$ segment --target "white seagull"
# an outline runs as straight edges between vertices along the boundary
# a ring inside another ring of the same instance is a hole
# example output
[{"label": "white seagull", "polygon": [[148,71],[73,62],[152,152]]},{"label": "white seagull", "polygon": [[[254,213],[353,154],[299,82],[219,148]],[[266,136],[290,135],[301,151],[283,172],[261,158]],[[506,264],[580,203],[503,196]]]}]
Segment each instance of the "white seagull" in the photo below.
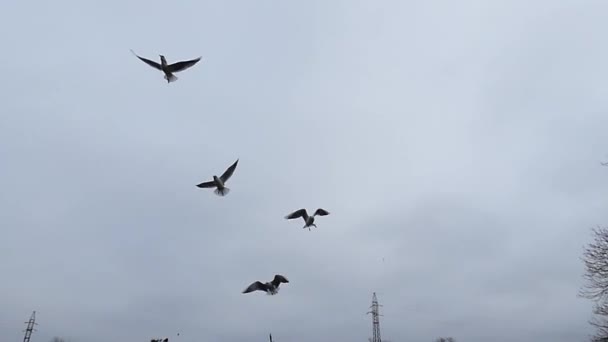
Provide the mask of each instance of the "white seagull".
[{"label": "white seagull", "polygon": [[264,283],[257,281],[249,285],[246,289],[241,292],[244,294],[249,293],[257,290],[261,291],[265,291],[269,295],[274,295],[278,293],[280,284],[283,283],[290,283],[284,276],[276,274],[271,282]]},{"label": "white seagull", "polygon": [[230,189],[225,186],[225,184],[234,172],[237,166],[239,159],[237,159],[235,163],[230,166],[219,178],[215,174],[212,181],[205,182],[195,185],[200,188],[215,188],[217,189],[213,192],[219,196],[224,196],[229,193]]},{"label": "white seagull", "polygon": [[142,57],[138,55],[132,50],[130,51],[138,58],[150,66],[161,71],[165,74],[164,79],[166,79],[168,83],[178,80],[178,77],[172,73],[180,72],[187,69],[191,67],[201,60],[201,56],[195,59],[184,61],[180,61],[172,64],[168,64],[165,57],[162,55],[158,55],[160,56],[161,64]]},{"label": "white seagull", "polygon": [[300,209],[286,216],[285,215],[285,219],[295,219],[301,217],[302,217],[305,222],[305,226],[303,228],[307,228],[311,230],[310,226],[318,227],[314,224],[315,216],[324,216],[329,215],[329,212],[321,208],[318,208],[312,216],[309,216],[306,210],[307,209]]}]

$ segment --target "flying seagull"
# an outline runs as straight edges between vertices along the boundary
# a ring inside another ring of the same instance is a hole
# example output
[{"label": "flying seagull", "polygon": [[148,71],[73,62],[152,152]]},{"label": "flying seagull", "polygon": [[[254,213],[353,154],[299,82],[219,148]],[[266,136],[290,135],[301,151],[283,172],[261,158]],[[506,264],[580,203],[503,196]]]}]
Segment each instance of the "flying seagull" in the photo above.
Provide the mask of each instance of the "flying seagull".
[{"label": "flying seagull", "polygon": [[287,219],[298,219],[296,218],[302,217],[305,222],[305,226],[302,228],[309,228],[309,230],[311,230],[311,226],[317,227],[314,223],[315,218],[314,217],[318,215],[320,216],[324,216],[329,215],[329,212],[321,208],[318,208],[312,216],[309,216],[306,210],[307,209],[300,209],[284,217]]},{"label": "flying seagull", "polygon": [[224,196],[229,193],[230,189],[225,186],[225,184],[230,178],[234,172],[237,166],[239,159],[228,168],[219,178],[215,174],[212,181],[205,182],[195,185],[200,188],[216,188],[214,193],[220,196]]},{"label": "flying seagull", "polygon": [[249,285],[242,293],[246,294],[257,290],[264,291],[270,295],[274,295],[278,293],[280,284],[283,283],[290,283],[284,276],[276,274],[271,282],[264,283],[257,281]]},{"label": "flying seagull", "polygon": [[130,51],[138,58],[150,66],[161,71],[165,74],[164,79],[166,79],[168,83],[178,80],[178,77],[172,73],[180,72],[189,68],[193,66],[200,61],[201,57],[194,59],[185,61],[181,61],[171,64],[167,64],[166,58],[162,55],[160,55],[161,64],[142,57],[138,55],[132,50]]}]

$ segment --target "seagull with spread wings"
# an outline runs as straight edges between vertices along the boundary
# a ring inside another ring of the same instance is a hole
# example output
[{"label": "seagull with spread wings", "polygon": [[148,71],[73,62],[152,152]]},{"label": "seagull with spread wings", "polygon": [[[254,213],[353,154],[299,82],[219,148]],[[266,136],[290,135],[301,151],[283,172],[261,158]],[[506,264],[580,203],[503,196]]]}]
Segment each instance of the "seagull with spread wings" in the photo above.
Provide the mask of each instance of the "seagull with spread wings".
[{"label": "seagull with spread wings", "polygon": [[274,295],[278,293],[280,284],[283,283],[290,283],[284,276],[276,274],[272,281],[264,283],[257,281],[249,285],[246,289],[241,292],[244,294],[259,290],[260,291],[265,291],[269,295]]},{"label": "seagull with spread wings", "polygon": [[305,226],[303,228],[307,228],[311,230],[310,226],[318,227],[314,224],[315,216],[324,216],[329,215],[329,212],[321,208],[318,208],[312,216],[309,216],[306,210],[307,209],[300,209],[284,217],[287,219],[296,219],[300,217],[302,217],[305,222]]},{"label": "seagull with spread wings", "polygon": [[202,188],[216,188],[214,192],[216,194],[219,196],[224,196],[229,193],[230,189],[225,186],[225,184],[230,178],[233,174],[237,166],[239,160],[237,159],[235,163],[233,164],[218,178],[215,174],[212,179],[214,180],[201,183],[195,186]]},{"label": "seagull with spread wings", "polygon": [[132,50],[131,51],[134,55],[142,61],[152,67],[161,71],[165,74],[164,78],[166,79],[168,83],[178,80],[178,77],[173,74],[185,70],[193,66],[200,61],[201,57],[195,59],[184,61],[180,61],[172,64],[168,64],[165,57],[159,54],[161,63],[160,64],[151,60],[142,57],[138,55]]}]

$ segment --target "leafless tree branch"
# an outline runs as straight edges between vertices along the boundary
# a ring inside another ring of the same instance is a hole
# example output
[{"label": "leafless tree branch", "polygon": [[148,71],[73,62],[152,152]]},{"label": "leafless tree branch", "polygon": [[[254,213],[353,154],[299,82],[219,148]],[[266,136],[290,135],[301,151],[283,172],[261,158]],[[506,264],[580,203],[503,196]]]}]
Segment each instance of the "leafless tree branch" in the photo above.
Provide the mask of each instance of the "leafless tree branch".
[{"label": "leafless tree branch", "polygon": [[582,258],[585,268],[585,272],[583,276],[586,282],[578,295],[596,302],[592,312],[597,316],[589,323],[596,328],[596,334],[592,339],[593,342],[608,341],[608,228],[598,226],[592,230],[593,240],[584,250]]}]

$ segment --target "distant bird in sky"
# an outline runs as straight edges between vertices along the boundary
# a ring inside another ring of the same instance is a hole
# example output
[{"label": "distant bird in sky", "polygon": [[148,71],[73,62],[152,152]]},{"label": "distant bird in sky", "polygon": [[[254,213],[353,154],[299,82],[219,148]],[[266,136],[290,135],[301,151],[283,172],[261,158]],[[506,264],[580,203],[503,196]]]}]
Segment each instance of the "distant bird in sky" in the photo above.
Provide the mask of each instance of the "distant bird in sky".
[{"label": "distant bird in sky", "polygon": [[181,61],[171,64],[167,64],[166,58],[162,55],[159,55],[161,63],[158,63],[142,57],[138,55],[132,50],[130,51],[138,58],[150,66],[161,71],[165,74],[164,79],[166,79],[168,83],[178,80],[178,77],[173,74],[179,72],[183,71],[193,66],[200,61],[201,57],[194,59],[185,61]]},{"label": "distant bird in sky", "polygon": [[239,159],[237,159],[235,163],[230,166],[219,178],[215,174],[212,181],[205,182],[195,185],[200,188],[215,188],[217,189],[213,192],[219,196],[224,196],[229,193],[230,189],[225,186],[225,184],[230,178],[234,172],[237,166]]},{"label": "distant bird in sky", "polygon": [[300,209],[284,217],[287,219],[295,219],[301,217],[302,217],[305,222],[305,226],[302,228],[307,228],[311,230],[310,226],[318,227],[314,224],[315,216],[324,216],[329,215],[329,212],[321,208],[318,208],[312,216],[309,216],[306,210],[307,209]]},{"label": "distant bird in sky", "polygon": [[271,282],[264,283],[257,281],[249,285],[242,293],[246,294],[257,290],[264,291],[270,295],[274,295],[278,293],[280,284],[283,283],[290,283],[284,276],[276,274]]}]

